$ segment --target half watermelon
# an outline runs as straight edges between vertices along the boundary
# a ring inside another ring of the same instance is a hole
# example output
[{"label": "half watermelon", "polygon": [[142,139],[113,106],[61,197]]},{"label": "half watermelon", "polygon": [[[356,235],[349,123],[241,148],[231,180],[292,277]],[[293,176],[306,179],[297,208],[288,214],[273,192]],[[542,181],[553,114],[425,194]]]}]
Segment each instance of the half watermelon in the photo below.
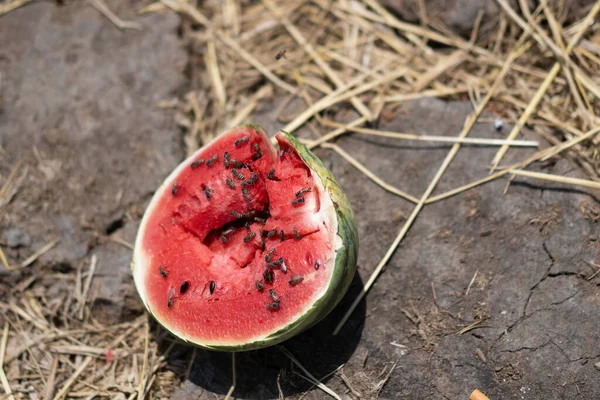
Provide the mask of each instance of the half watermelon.
[{"label": "half watermelon", "polygon": [[358,238],[352,211],[345,195],[332,175],[315,155],[290,134],[281,131],[276,134],[279,150],[273,146],[265,132],[255,125],[245,125],[223,133],[177,167],[156,192],[144,215],[136,240],[132,267],[135,284],[143,303],[152,316],[172,334],[184,341],[204,348],[223,351],[242,351],[274,345],[312,326],[328,314],[342,298],[354,276],[357,256]]}]

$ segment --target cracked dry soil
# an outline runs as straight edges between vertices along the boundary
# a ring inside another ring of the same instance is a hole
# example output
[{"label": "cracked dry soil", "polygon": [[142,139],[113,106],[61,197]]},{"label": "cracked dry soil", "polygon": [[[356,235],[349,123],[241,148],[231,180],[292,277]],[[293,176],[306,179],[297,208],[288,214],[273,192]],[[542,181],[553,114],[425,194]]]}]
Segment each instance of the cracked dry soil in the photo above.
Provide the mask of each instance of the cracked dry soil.
[{"label": "cracked dry soil", "polygon": [[[587,280],[595,271],[586,262],[598,263],[598,199],[590,192],[516,178],[502,195],[508,181],[499,180],[425,208],[367,298],[365,322],[352,328],[359,339],[344,366],[344,379],[365,397],[431,399],[460,399],[478,387],[493,399],[535,399],[596,398],[600,393],[600,371],[593,367],[600,359],[600,276]],[[184,156],[181,134],[168,113],[155,108],[158,101],[185,91],[185,55],[176,33],[178,18],[171,14],[143,17],[144,32],[120,32],[90,7],[74,5],[63,9],[42,1],[16,11],[0,22],[0,69],[3,83],[0,131],[3,176],[22,158],[30,168],[22,189],[0,217],[0,239],[10,260],[21,260],[56,236],[62,241],[34,265],[19,272],[0,271],[0,281],[4,290],[34,274],[67,273],[93,253],[98,257],[98,270],[92,286],[94,318],[103,323],[116,323],[143,313],[128,270],[132,251],[106,238],[114,234],[132,243],[138,222],[153,191]],[[364,282],[397,233],[413,205],[380,189],[334,153],[321,149],[316,153],[325,160],[344,187],[355,209],[361,239],[359,272]],[[350,135],[337,143],[386,181],[418,197],[424,191],[450,147]],[[434,135],[457,135],[470,108],[468,103],[434,100],[406,102],[380,128]],[[484,176],[496,149],[464,146],[433,194],[440,193]],[[175,398],[210,398],[212,376],[184,383]],[[275,381],[258,386],[239,387],[235,394],[243,398],[277,398]],[[266,102],[253,118],[271,133],[280,126],[273,118],[277,99]],[[541,167],[544,172],[580,176],[579,170],[563,158]],[[479,123],[470,135],[474,137],[500,137],[490,123]],[[297,354],[306,365],[319,371],[324,354]],[[342,378],[332,378],[326,384],[346,398],[353,398]],[[525,150],[510,150],[504,162],[518,161],[530,154]],[[373,389],[393,363],[395,367],[387,383],[374,394]],[[110,3],[124,19],[134,12],[130,7]],[[320,399],[325,394],[313,389],[305,398]],[[478,324],[460,336],[456,332],[480,320]],[[196,376],[204,374],[206,367],[195,366]],[[57,282],[57,291],[70,290]],[[526,131],[526,139],[540,139]],[[339,321],[344,309],[333,314]]]}]

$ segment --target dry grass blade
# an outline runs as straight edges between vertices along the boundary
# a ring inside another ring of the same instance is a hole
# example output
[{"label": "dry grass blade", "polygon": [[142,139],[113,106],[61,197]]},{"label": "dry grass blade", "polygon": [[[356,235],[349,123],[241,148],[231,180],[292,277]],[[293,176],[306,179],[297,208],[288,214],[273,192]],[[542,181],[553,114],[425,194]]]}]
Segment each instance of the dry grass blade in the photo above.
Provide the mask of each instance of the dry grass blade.
[{"label": "dry grass blade", "polygon": [[[536,33],[534,28],[533,28],[526,22],[507,4],[505,0],[496,0],[504,10],[519,26],[523,31],[533,36],[540,46],[542,50],[545,50],[547,46],[540,36]],[[524,8],[524,13],[529,13],[529,10],[526,8]]]},{"label": "dry grass blade", "polygon": [[138,10],[137,13],[141,15],[158,12],[165,10],[166,6],[158,1],[155,2],[147,5]]},{"label": "dry grass blade", "polygon": [[18,191],[27,174],[27,168],[25,168],[17,178],[17,174],[21,167],[24,161],[19,161],[13,168],[9,174],[5,182],[0,190],[0,212],[3,211],[4,207],[10,203],[15,195]]},{"label": "dry grass blade", "polygon": [[[314,60],[317,65],[322,69],[325,74],[338,88],[344,85],[343,81],[320,56],[315,50],[313,46],[308,42],[292,22],[278,10],[275,4],[270,0],[262,0],[262,1],[270,11],[278,17],[286,29],[298,43]],[[357,97],[353,96],[350,99],[351,102],[362,115],[368,119],[372,118],[371,112],[369,110]]]},{"label": "dry grass blade", "polygon": [[454,88],[432,89],[426,90],[420,92],[412,93],[393,94],[388,96],[385,96],[383,100],[386,102],[402,102],[417,99],[431,97],[436,97],[436,98],[458,94],[465,93],[470,89],[466,86],[462,86]]},{"label": "dry grass blade", "polygon": [[[426,38],[440,43],[465,49],[469,47],[469,43],[462,41],[458,41],[453,38],[448,37],[432,30],[408,23],[403,22],[399,20],[386,10],[375,0],[364,0],[365,4],[373,8],[381,17],[371,13],[362,12],[362,15],[376,22],[385,23],[394,28]],[[342,7],[345,11],[352,12],[352,10],[348,8]]]},{"label": "dry grass blade", "polygon": [[[318,380],[317,379],[317,383],[322,381],[337,373],[339,371],[344,367],[344,364],[343,364],[339,366],[334,370],[325,375]],[[302,400],[315,386],[316,388],[316,383],[310,381],[313,385],[306,391],[303,394],[298,400]],[[303,378],[308,380],[309,379],[303,376],[302,375]]]},{"label": "dry grass blade", "polygon": [[60,390],[57,394],[54,399],[59,400],[63,398],[67,395],[70,388],[76,381],[78,378],[84,371],[88,366],[93,359],[93,357],[87,356],[81,363],[70,378],[64,383]]},{"label": "dry grass blade", "polygon": [[57,373],[59,357],[58,356],[54,356],[50,370],[49,376],[47,381],[44,400],[51,400],[54,394],[56,374]]},{"label": "dry grass blade", "polygon": [[260,100],[273,94],[273,90],[272,85],[268,84],[261,87],[251,98],[248,102],[234,117],[227,125],[230,129],[243,123],[254,110]]},{"label": "dry grass blade", "polygon": [[[355,309],[377,279],[383,268],[387,263],[410,228],[423,207],[428,197],[433,191],[450,163],[460,148],[460,144],[456,143],[452,148],[446,157],[444,161],[416,206],[382,259],[377,266],[349,309],[335,329],[332,335],[337,335],[345,324]],[[470,131],[463,131],[460,137],[464,137]]]},{"label": "dry grass blade", "polygon": [[589,131],[583,136],[577,137],[563,143],[540,151],[523,161],[516,163],[509,167],[501,171],[496,172],[486,177],[444,193],[434,196],[428,200],[428,204],[439,201],[458,194],[501,177],[514,171],[523,168],[536,161],[548,159],[550,157],[559,154],[565,150],[584,140],[592,137],[600,132],[600,128]]},{"label": "dry grass blade", "polygon": [[394,194],[399,196],[415,204],[419,201],[416,197],[410,195],[386,183],[374,174],[363,165],[338,146],[334,144],[327,143],[323,143],[320,147],[328,148],[333,150],[345,159],[359,170],[375,183],[387,191]]},{"label": "dry grass blade", "polygon": [[118,236],[112,236],[111,235],[110,240],[123,246],[129,249],[133,250],[134,248],[134,246],[130,243],[126,241]]},{"label": "dry grass blade", "polygon": [[230,397],[235,389],[236,385],[236,359],[235,361],[236,353],[232,351],[232,383],[228,392],[226,395],[225,400],[229,400]]},{"label": "dry grass blade", "polygon": [[364,117],[360,117],[350,123],[332,131],[324,135],[320,138],[311,142],[307,145],[310,150],[320,145],[345,133],[351,128],[358,126],[366,122],[368,120]]},{"label": "dry grass blade", "polygon": [[214,36],[213,32],[209,30],[207,45],[207,50],[205,60],[206,65],[211,77],[211,81],[213,85],[215,93],[217,99],[219,104],[223,107],[227,103],[225,88],[222,80],[217,58]]},{"label": "dry grass blade", "polygon": [[479,270],[480,269],[477,269],[467,288],[465,294],[465,296],[469,296],[468,295],[470,291],[471,287],[473,284],[478,274]]},{"label": "dry grass blade", "polygon": [[427,87],[440,76],[447,71],[459,65],[467,59],[467,54],[464,50],[459,50],[446,57],[441,58],[439,62],[418,78],[418,80],[414,83],[412,88],[414,92],[419,92]]},{"label": "dry grass blade", "polygon": [[586,260],[584,260],[587,264],[597,269],[593,274],[586,278],[586,280],[590,281],[600,273],[600,265],[594,263]]},{"label": "dry grass blade", "polygon": [[138,392],[138,400],[144,399],[146,379],[146,375],[148,367],[149,347],[149,341],[150,331],[149,322],[146,316],[145,324],[144,349],[141,376],[139,383]]},{"label": "dry grass blade", "polygon": [[332,92],[315,103],[297,117],[283,129],[289,132],[292,132],[299,128],[299,127],[317,113],[333,105],[362,93],[373,89],[381,85],[394,80],[405,74],[407,70],[404,68],[399,68],[398,70],[387,73],[386,75],[371,82],[365,83],[352,90],[345,91],[354,85],[356,81],[361,82],[364,78],[364,76],[360,76],[354,79],[350,82]]},{"label": "dry grass blade", "polygon": [[457,331],[457,335],[462,335],[474,329],[480,324],[484,321],[484,319],[480,319],[469,325],[464,328],[458,332]]},{"label": "dry grass blade", "polygon": [[280,351],[286,355],[295,365],[299,367],[302,371],[312,382],[314,384],[320,389],[334,398],[338,400],[342,399],[333,391],[314,377],[293,355],[292,353],[288,351],[285,347],[279,345],[278,347]]},{"label": "dry grass blade", "polygon": [[[537,108],[542,98],[543,97],[560,70],[560,63],[557,61],[553,66],[524,111],[515,125],[507,137],[510,140],[515,139],[532,114]],[[509,146],[505,145],[499,149],[492,162],[492,171],[498,166],[501,160],[508,150]],[[565,52],[565,56],[568,57],[573,49],[576,43],[575,39],[578,40],[588,26],[584,25],[573,40],[569,44]],[[586,22],[591,16],[592,20],[600,10],[600,2],[599,1],[590,11],[586,17]],[[497,0],[505,10],[512,10],[508,4],[503,0]],[[509,14],[513,19],[519,17],[509,12]]]},{"label": "dry grass blade", "polygon": [[0,16],[1,16],[10,12],[33,1],[34,0],[15,0],[4,4],[0,5]]},{"label": "dry grass blade", "polygon": [[387,382],[388,382],[391,375],[395,369],[398,362],[394,362],[394,363],[390,369],[387,373],[385,377],[378,382],[373,389],[372,392],[374,398],[378,398],[381,391]]},{"label": "dry grass blade", "polygon": [[[502,171],[496,172],[486,177],[465,185],[441,194],[432,197],[428,200],[427,204],[429,204],[446,199],[485,183],[492,181],[498,178],[511,172],[516,169],[521,168],[538,159],[532,157],[524,161],[516,164]],[[547,154],[546,150],[539,156],[540,158],[543,154]]]},{"label": "dry grass blade", "polygon": [[557,175],[536,172],[521,170],[513,170],[510,174],[521,176],[529,177],[537,179],[561,183],[577,186],[580,186],[595,189],[600,189],[600,183],[593,181],[584,179],[565,177]]},{"label": "dry grass blade", "polygon": [[20,263],[13,266],[9,265],[8,261],[3,251],[0,246],[0,257],[6,269],[11,271],[24,268],[28,266],[37,260],[37,259],[50,250],[61,240],[59,239],[55,239],[41,248],[29,257]]},{"label": "dry grass blade", "polygon": [[88,273],[80,301],[80,305],[78,317],[81,321],[83,318],[88,294],[96,269],[97,259],[96,255],[92,255],[90,263],[90,267]]},{"label": "dry grass blade", "polygon": [[[540,102],[553,81],[556,77],[560,69],[560,63],[555,63],[545,79],[521,116],[508,135],[506,140],[512,140],[516,138],[525,124],[526,124],[530,117],[536,110]],[[508,150],[509,146],[507,145],[503,145],[496,154],[492,162],[492,171],[496,168]]]},{"label": "dry grass blade", "polygon": [[[236,41],[224,33],[217,31],[216,30],[215,35],[218,39],[231,48],[241,57],[245,60],[272,82],[279,87],[293,94],[297,92],[296,88],[280,79],[248,52],[243,49]],[[187,15],[197,22],[210,29],[212,26],[211,22],[193,6],[185,2],[172,0],[161,0],[161,2],[174,11],[186,14]]]},{"label": "dry grass blade", "polygon": [[277,86],[283,89],[292,94],[297,93],[297,89],[293,86],[286,82],[282,80],[271,72],[271,71],[262,64],[253,56],[248,52],[243,49],[235,40],[225,35],[217,33],[217,38],[227,45],[231,48],[238,53],[238,55],[248,62],[251,65]]},{"label": "dry grass blade", "polygon": [[6,349],[8,339],[9,329],[9,324],[7,321],[4,326],[2,338],[0,344],[0,380],[2,384],[4,390],[9,400],[16,400],[11,389],[8,379],[4,370]]},{"label": "dry grass blade", "polygon": [[[376,267],[367,281],[347,312],[334,330],[333,334],[337,335],[360,302],[372,286],[386,264],[394,253],[423,207],[447,168],[460,148],[460,143],[455,143],[451,149],[421,198],[402,228],[382,259]],[[512,64],[525,50],[527,46],[522,47],[511,53],[487,94],[473,114],[469,116],[459,138],[465,138],[471,130],[478,118],[497,89],[500,85]]]},{"label": "dry grass blade", "polygon": [[582,142],[586,140],[591,139],[600,132],[600,126],[597,127],[582,135],[577,137],[572,140],[564,142],[556,147],[554,150],[550,152],[541,159],[541,161],[545,161],[554,156]]},{"label": "dry grass blade", "polygon": [[143,26],[139,23],[134,21],[124,21],[119,18],[115,13],[110,10],[103,0],[88,0],[88,3],[94,8],[102,14],[112,23],[119,29],[122,30],[130,29],[137,30],[142,30]]},{"label": "dry grass blade", "polygon": [[488,146],[494,146],[509,145],[517,147],[539,147],[539,142],[531,140],[509,140],[499,139],[477,138],[459,138],[444,136],[421,135],[386,131],[366,128],[352,127],[329,121],[325,121],[326,125],[337,127],[346,127],[346,130],[354,132],[368,135],[385,137],[408,140],[432,142],[453,143],[457,143]]},{"label": "dry grass blade", "polygon": [[355,389],[352,384],[350,380],[344,373],[343,368],[340,372],[340,376],[342,380],[344,383],[352,393],[355,396],[359,398],[363,397],[362,396],[362,394]]}]

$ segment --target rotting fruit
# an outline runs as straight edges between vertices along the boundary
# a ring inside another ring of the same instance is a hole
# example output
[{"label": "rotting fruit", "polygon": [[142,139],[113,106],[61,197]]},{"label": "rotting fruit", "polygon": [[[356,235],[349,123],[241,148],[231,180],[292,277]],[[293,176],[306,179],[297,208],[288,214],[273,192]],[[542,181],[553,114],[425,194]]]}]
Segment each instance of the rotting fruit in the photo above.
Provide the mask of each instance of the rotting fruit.
[{"label": "rotting fruit", "polygon": [[353,213],[345,195],[331,173],[313,153],[291,135],[283,131],[276,134],[279,149],[272,145],[266,133],[256,125],[244,125],[223,133],[178,166],[155,193],[143,217],[136,240],[132,268],[136,288],[148,312],[172,334],[185,342],[212,350],[239,351],[261,348],[279,343],[312,326],[326,316],[342,298],[353,278],[356,267],[358,240]]}]

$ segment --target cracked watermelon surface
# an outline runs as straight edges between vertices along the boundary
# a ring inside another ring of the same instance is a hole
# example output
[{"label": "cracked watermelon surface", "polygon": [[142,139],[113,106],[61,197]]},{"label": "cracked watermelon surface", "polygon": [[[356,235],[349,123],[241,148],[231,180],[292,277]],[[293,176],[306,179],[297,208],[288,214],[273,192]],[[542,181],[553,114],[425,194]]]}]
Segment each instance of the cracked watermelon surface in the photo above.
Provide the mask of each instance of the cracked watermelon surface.
[{"label": "cracked watermelon surface", "polygon": [[132,267],[137,290],[146,308],[160,324],[183,341],[211,350],[234,351],[249,350],[273,345],[297,334],[315,324],[329,313],[344,295],[355,273],[358,241],[353,215],[347,199],[332,175],[315,155],[292,136],[284,132],[277,132],[278,149],[274,147],[263,130],[253,125],[245,125],[223,133],[178,166],[157,191],[146,211],[137,236]]}]

